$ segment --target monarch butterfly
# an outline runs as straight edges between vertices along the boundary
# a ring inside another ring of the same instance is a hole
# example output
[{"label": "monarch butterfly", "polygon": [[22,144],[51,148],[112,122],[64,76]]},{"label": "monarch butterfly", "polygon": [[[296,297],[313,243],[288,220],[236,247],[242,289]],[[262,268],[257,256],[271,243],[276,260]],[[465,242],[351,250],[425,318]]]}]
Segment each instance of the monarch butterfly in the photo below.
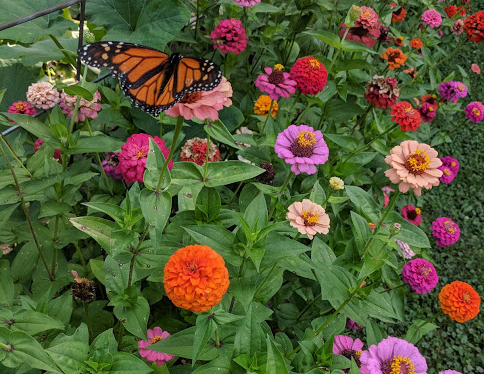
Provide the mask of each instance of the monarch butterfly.
[{"label": "monarch butterfly", "polygon": [[122,90],[135,106],[155,116],[170,108],[182,99],[185,94],[201,91],[211,91],[221,83],[222,74],[219,68],[211,61],[206,59],[186,57],[178,53],[169,55],[156,49],[136,44],[112,41],[107,41],[88,44],[82,47],[78,51],[79,58],[88,65],[95,67],[105,67],[111,69],[113,76],[120,79]]}]

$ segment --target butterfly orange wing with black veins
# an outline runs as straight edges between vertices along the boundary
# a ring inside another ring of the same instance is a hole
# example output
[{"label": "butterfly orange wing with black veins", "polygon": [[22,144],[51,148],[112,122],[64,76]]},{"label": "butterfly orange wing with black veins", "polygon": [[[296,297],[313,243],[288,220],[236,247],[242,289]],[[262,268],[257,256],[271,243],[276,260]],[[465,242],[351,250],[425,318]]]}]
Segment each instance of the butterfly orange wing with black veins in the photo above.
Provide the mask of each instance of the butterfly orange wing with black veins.
[{"label": "butterfly orange wing with black veins", "polygon": [[93,67],[105,67],[111,69],[112,75],[120,79],[121,87],[134,105],[153,115],[157,116],[163,111],[167,110],[181,100],[185,94],[200,91],[210,91],[220,84],[222,76],[220,69],[210,60],[195,58],[186,58],[179,54],[170,55],[152,48],[140,45],[129,43],[111,41],[88,44],[78,50],[78,54],[81,60]]}]

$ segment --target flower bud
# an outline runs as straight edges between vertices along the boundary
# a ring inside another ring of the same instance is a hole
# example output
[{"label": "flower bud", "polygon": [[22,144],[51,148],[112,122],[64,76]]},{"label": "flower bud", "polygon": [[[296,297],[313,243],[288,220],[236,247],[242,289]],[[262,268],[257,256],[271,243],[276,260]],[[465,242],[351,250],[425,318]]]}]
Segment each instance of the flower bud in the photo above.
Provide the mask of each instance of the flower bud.
[{"label": "flower bud", "polygon": [[331,188],[335,191],[344,189],[344,181],[341,179],[337,177],[331,177],[329,181],[329,184]]},{"label": "flower bud", "polygon": [[401,224],[397,223],[393,223],[395,224],[392,224],[389,230],[391,235],[394,236],[398,234],[400,232],[401,228]]},{"label": "flower bud", "polygon": [[349,9],[349,14],[352,21],[354,21],[360,17],[361,13],[361,7],[354,5],[353,4],[350,10]]}]

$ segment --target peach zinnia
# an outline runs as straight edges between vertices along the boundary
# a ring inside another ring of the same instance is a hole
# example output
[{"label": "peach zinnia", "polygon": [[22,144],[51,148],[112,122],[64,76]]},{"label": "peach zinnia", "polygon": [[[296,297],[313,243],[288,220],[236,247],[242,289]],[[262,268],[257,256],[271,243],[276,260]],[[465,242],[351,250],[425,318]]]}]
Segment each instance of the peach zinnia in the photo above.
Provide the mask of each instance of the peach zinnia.
[{"label": "peach zinnia", "polygon": [[303,199],[303,202],[295,202],[288,207],[288,212],[285,217],[290,221],[290,225],[298,229],[299,233],[306,234],[312,240],[317,233],[327,234],[329,232],[330,224],[330,220],[328,214],[325,213],[325,209],[321,206],[307,199]]},{"label": "peach zinnia", "polygon": [[411,187],[417,196],[421,196],[421,191],[422,187],[430,189],[434,186],[438,186],[440,182],[439,178],[442,176],[442,171],[437,168],[443,164],[438,157],[438,152],[425,143],[419,143],[413,140],[407,140],[402,142],[399,146],[396,146],[390,150],[390,155],[386,156],[385,162],[393,168],[385,171],[385,175],[389,178],[391,182],[396,184],[400,182],[399,187],[400,192],[406,193]]},{"label": "peach zinnia", "polygon": [[223,259],[220,255],[208,246],[198,245],[191,245],[178,249],[170,258],[164,269],[164,287],[167,295],[174,305],[195,312],[203,312],[218,304],[227,290],[229,285],[229,279],[228,272]]},{"label": "peach zinnia", "polygon": [[480,300],[479,294],[474,290],[472,286],[465,282],[459,281],[455,281],[444,286],[439,294],[440,305],[443,312],[449,315],[449,318],[458,322],[465,322],[476,317],[479,312]]}]

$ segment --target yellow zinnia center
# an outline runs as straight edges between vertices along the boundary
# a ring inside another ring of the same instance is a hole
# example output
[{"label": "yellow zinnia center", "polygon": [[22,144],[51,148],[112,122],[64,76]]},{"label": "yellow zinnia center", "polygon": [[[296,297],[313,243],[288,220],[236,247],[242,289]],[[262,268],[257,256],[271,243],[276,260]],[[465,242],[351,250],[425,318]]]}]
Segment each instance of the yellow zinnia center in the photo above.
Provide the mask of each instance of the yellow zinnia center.
[{"label": "yellow zinnia center", "polygon": [[162,340],[162,337],[160,336],[156,336],[151,340],[151,344],[154,344]]},{"label": "yellow zinnia center", "polygon": [[304,220],[305,227],[306,226],[315,226],[319,219],[319,217],[318,213],[313,211],[314,210],[307,210],[309,211],[304,210],[302,213],[302,217]]},{"label": "yellow zinnia center", "polygon": [[308,148],[313,146],[316,142],[315,136],[313,132],[308,131],[304,130],[305,131],[302,131],[298,134],[297,141],[299,145],[300,146],[304,148]]},{"label": "yellow zinnia center", "polygon": [[463,84],[459,84],[458,87],[458,88],[460,91],[464,91],[465,90],[465,86]]},{"label": "yellow zinnia center", "polygon": [[424,172],[428,167],[430,163],[430,159],[428,155],[423,151],[418,149],[406,159],[405,165],[408,170],[414,174],[420,174]]},{"label": "yellow zinnia center", "polygon": [[138,158],[142,158],[143,156],[143,152],[142,151],[138,151],[137,156]]},{"label": "yellow zinnia center", "polygon": [[312,68],[315,69],[313,68],[319,69],[321,64],[320,63],[317,59],[310,59],[309,62]]},{"label": "yellow zinnia center", "polygon": [[469,292],[468,294],[467,292],[463,294],[462,299],[465,303],[469,303],[471,300],[471,295],[470,297]]},{"label": "yellow zinnia center", "polygon": [[472,113],[477,116],[481,116],[479,115],[481,114],[478,108],[473,108]]},{"label": "yellow zinnia center", "polygon": [[421,213],[421,209],[417,207],[416,209],[415,207],[415,211],[417,215],[420,215]]},{"label": "yellow zinnia center", "polygon": [[25,109],[26,106],[21,102],[20,102],[16,104],[16,109],[21,110]]},{"label": "yellow zinnia center", "polygon": [[447,232],[454,234],[457,230],[455,227],[453,222],[449,221],[444,221],[444,225]]},{"label": "yellow zinnia center", "polygon": [[284,68],[285,67],[281,64],[276,64],[274,67],[274,69],[282,71]]},{"label": "yellow zinnia center", "polygon": [[449,176],[451,173],[449,169],[445,168],[443,171],[443,173],[447,176]]},{"label": "yellow zinnia center", "polygon": [[415,374],[414,367],[414,366],[410,359],[407,358],[402,356],[398,356],[394,358],[393,359],[391,365],[391,374]]}]

